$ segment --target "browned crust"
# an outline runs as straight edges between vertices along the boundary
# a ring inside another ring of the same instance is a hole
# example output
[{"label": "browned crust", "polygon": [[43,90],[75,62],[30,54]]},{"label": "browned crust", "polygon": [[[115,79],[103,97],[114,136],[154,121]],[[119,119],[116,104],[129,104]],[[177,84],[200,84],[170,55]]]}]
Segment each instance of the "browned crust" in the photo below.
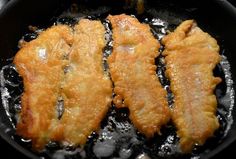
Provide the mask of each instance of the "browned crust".
[{"label": "browned crust", "polygon": [[70,66],[68,73],[66,75],[64,83],[62,87],[62,93],[64,100],[64,113],[56,129],[53,138],[55,140],[64,141],[71,145],[83,145],[87,142],[87,138],[93,131],[97,131],[100,127],[100,123],[106,114],[109,108],[111,103],[112,89],[112,85],[110,80],[108,76],[103,72],[102,52],[105,45],[105,29],[100,21],[93,21],[82,19],[74,28],[74,42],[72,46],[72,50],[69,56],[69,60]]},{"label": "browned crust", "polygon": [[[20,115],[20,119],[17,125],[17,133],[27,139],[32,139],[32,144],[35,150],[42,149],[45,144],[49,141],[52,121],[57,119],[55,107],[57,99],[57,95],[59,92],[60,81],[63,75],[62,67],[66,64],[61,60],[64,54],[66,54],[69,48],[69,44],[71,44],[73,40],[71,29],[69,27],[62,25],[57,25],[59,26],[54,26],[41,33],[37,39],[30,42],[25,45],[16,55],[14,59],[14,64],[15,64],[20,75],[22,76],[24,84],[24,91],[23,95],[21,99],[22,109]],[[40,48],[42,54],[39,56]]]},{"label": "browned crust", "polygon": [[[105,44],[104,36],[105,32],[103,25],[99,21],[81,20],[74,28],[74,33],[70,27],[63,25],[54,26],[41,33],[38,38],[26,44],[16,55],[14,59],[14,63],[19,73],[23,77],[24,87],[24,92],[22,98],[22,109],[20,115],[20,119],[17,125],[17,134],[27,139],[31,139],[34,150],[39,151],[43,149],[45,145],[51,140],[58,141],[61,143],[65,143],[76,146],[85,144],[87,138],[92,132],[99,129],[101,121],[105,115],[110,105],[112,92],[112,86],[109,77],[104,73],[102,63],[102,51]],[[61,120],[58,120],[58,115],[56,109],[56,105],[58,98],[63,98],[65,109]],[[66,74],[63,72],[65,67],[69,68]]]},{"label": "browned crust", "polygon": [[171,89],[174,95],[174,108],[172,112],[172,119],[177,129],[177,133],[180,138],[180,147],[182,151],[186,153],[191,152],[194,144],[203,145],[208,138],[213,136],[215,131],[219,127],[219,123],[215,113],[216,113],[217,103],[216,98],[214,94],[214,90],[216,86],[222,79],[213,76],[213,70],[220,60],[219,49],[216,40],[199,28],[193,20],[188,20],[179,25],[176,30],[165,37],[162,41],[165,46],[165,51],[164,51],[166,66],[166,74],[171,83]]},{"label": "browned crust", "polygon": [[[148,25],[140,23],[137,19],[127,15],[121,14],[122,15],[108,16],[113,28],[113,51],[108,60],[111,76],[115,86],[114,90],[116,94],[115,102],[117,107],[126,106],[130,109],[130,118],[137,129],[148,137],[152,137],[156,132],[160,133],[161,126],[167,123],[170,116],[166,98],[166,91],[162,87],[156,75],[156,68],[154,60],[159,54],[158,50],[160,46],[158,42],[153,36]],[[124,105],[120,102],[124,98]]]}]

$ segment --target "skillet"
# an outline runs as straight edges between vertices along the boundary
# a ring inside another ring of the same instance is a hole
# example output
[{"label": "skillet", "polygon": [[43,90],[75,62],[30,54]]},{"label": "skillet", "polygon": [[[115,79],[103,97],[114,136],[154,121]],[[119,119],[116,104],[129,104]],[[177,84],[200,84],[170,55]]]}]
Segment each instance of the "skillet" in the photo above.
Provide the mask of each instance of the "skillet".
[{"label": "skillet", "polygon": [[[42,0],[37,2],[28,0],[11,0],[0,12],[0,46],[1,68],[9,63],[9,59],[13,57],[18,50],[17,45],[20,38],[28,32],[28,25],[38,26],[41,28],[45,28],[51,26],[54,22],[58,20],[58,16],[62,14],[62,12],[68,9],[72,3],[79,3],[79,12],[86,14],[92,13],[93,16],[89,18],[105,17],[108,13],[117,14],[121,13],[136,14],[135,10],[125,5],[124,1],[118,0],[111,1],[107,0],[95,1],[97,0],[80,0],[76,1],[70,0]],[[203,30],[208,32],[217,39],[221,47],[221,54],[224,54],[227,58],[231,66],[232,80],[235,81],[236,63],[234,63],[236,48],[234,42],[234,38],[236,35],[236,9],[226,1],[218,0],[210,0],[203,3],[196,1],[187,1],[182,0],[177,3],[173,0],[162,1],[160,0],[148,0],[145,5],[147,11],[142,15],[137,15],[138,19],[145,20],[146,17],[154,16],[169,22],[168,26],[170,30],[180,23],[181,20],[192,18],[195,19]],[[18,138],[14,135],[14,130],[4,108],[2,99],[1,98],[0,115],[0,135],[6,142],[29,158],[37,158],[41,155],[32,152],[27,144],[20,142]],[[210,158],[216,155],[231,144],[236,141],[236,122],[233,121],[231,126],[226,136],[224,137],[220,137],[217,141],[209,141],[208,147],[204,145],[204,150],[200,150],[200,152],[195,152],[202,158]],[[137,148],[130,158],[137,157],[139,151],[149,151]],[[231,116],[236,117],[236,109],[231,109]],[[181,157],[190,158],[193,156],[178,156]],[[222,84],[219,89],[225,89]],[[215,74],[220,75],[219,69]],[[87,158],[92,158],[95,156],[91,155]],[[100,7],[105,5],[109,8]],[[232,88],[236,88],[234,84]],[[158,137],[154,141],[158,141]],[[59,18],[59,21],[64,20]],[[159,156],[153,156],[154,158]]]}]

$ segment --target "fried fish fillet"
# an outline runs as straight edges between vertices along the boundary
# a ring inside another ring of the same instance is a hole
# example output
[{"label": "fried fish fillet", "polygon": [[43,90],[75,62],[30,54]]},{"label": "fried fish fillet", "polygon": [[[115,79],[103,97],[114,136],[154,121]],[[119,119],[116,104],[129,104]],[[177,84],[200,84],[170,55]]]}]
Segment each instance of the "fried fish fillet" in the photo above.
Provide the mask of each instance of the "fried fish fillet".
[{"label": "fried fish fillet", "polygon": [[113,51],[108,60],[111,76],[114,83],[116,97],[114,101],[117,107],[121,107],[122,99],[124,99],[124,104],[130,109],[130,119],[139,131],[148,137],[152,137],[156,132],[160,133],[161,126],[167,123],[170,117],[169,109],[166,98],[166,91],[162,87],[156,75],[155,56],[156,58],[159,54],[158,50],[160,46],[158,42],[153,36],[148,25],[140,23],[137,19],[122,13],[121,15],[111,16],[107,16],[112,25],[113,33]]},{"label": "fried fish fillet", "polygon": [[62,25],[57,25],[59,26],[54,26],[41,33],[38,38],[26,44],[16,55],[14,59],[14,63],[20,75],[23,77],[24,91],[21,101],[22,108],[16,130],[18,134],[28,139],[32,139],[32,144],[34,149],[38,150],[43,148],[46,143],[50,140],[50,133],[53,131],[54,127],[58,121],[57,120],[56,105],[60,90],[61,81],[64,75],[63,69],[67,64],[66,60],[63,60],[64,56],[69,53],[70,49],[70,45],[73,41],[72,31],[69,27]]},{"label": "fried fish fillet", "polygon": [[72,50],[69,56],[69,65],[64,81],[62,88],[62,94],[64,101],[64,112],[53,138],[54,140],[63,141],[73,145],[81,145],[85,144],[88,136],[94,131],[98,130],[101,121],[104,117],[107,112],[109,107],[111,103],[112,91],[112,84],[108,75],[104,72],[103,67],[103,49],[105,46],[105,29],[100,21],[92,21],[84,19],[79,22],[74,28],[74,42],[72,46]]},{"label": "fried fish fillet", "polygon": [[[85,144],[87,138],[92,132],[97,130],[109,107],[111,102],[112,90],[112,85],[108,75],[103,71],[103,49],[105,45],[105,30],[100,21],[81,20],[74,28],[74,32],[67,26],[62,25],[54,26],[40,34],[38,38],[25,45],[15,56],[14,62],[20,74],[23,78],[24,86],[24,93],[22,97],[22,110],[20,114],[20,119],[17,125],[17,133],[27,139],[32,139],[32,144],[34,149],[39,151],[51,140],[69,144],[75,146]],[[59,99],[64,105],[64,112],[59,121],[57,108]]]},{"label": "fried fish fillet", "polygon": [[174,95],[175,101],[172,116],[173,121],[177,128],[177,133],[180,138],[180,147],[184,153],[190,152],[195,144],[202,145],[205,143],[206,139],[214,135],[215,130],[220,126],[216,115],[217,101],[214,92],[215,87],[222,79],[213,76],[213,70],[220,61],[219,48],[215,39],[208,34],[202,31],[193,20],[187,20],[182,23],[176,30],[165,37],[162,41],[165,46],[164,54],[166,63],[166,74],[171,83],[171,89]]}]

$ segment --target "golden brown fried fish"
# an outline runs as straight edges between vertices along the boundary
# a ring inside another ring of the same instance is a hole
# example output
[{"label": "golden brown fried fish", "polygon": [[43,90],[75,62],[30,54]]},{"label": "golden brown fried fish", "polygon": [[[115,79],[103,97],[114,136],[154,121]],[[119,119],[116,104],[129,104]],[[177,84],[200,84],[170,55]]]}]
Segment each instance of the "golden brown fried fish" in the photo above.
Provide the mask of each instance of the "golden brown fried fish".
[{"label": "golden brown fried fish", "polygon": [[112,24],[114,45],[113,46],[113,51],[108,60],[111,76],[115,86],[114,90],[116,94],[115,102],[117,107],[120,107],[122,102],[121,100],[124,99],[124,104],[130,109],[130,118],[133,123],[138,129],[141,132],[148,137],[152,137],[156,132],[160,133],[161,126],[167,123],[170,117],[169,110],[166,98],[166,91],[162,87],[156,75],[155,57],[159,56],[158,50],[160,46],[157,40],[153,36],[148,25],[140,23],[137,19],[127,15],[121,14],[123,15],[109,16],[108,18]]},{"label": "golden brown fried fish", "polygon": [[54,128],[57,122],[57,114],[56,107],[57,99],[59,95],[60,91],[61,81],[64,75],[63,68],[67,65],[67,61],[63,59],[65,55],[69,53],[70,49],[70,45],[73,41],[72,31],[69,27],[62,25],[54,26],[41,33],[38,38],[26,44],[16,55],[14,59],[14,63],[16,66],[19,73],[23,78],[24,87],[24,91],[23,95],[21,99],[22,109],[20,114],[20,118],[17,125],[17,133],[27,139],[32,139],[32,144],[35,150],[39,150],[43,148],[46,143],[50,140],[50,135]]},{"label": "golden brown fried fish", "polygon": [[[14,60],[17,68],[24,81],[24,93],[22,99],[22,110],[20,116],[20,120],[17,125],[17,133],[27,139],[32,139],[32,145],[35,150],[41,150],[51,140],[72,145],[80,145],[85,144],[87,138],[91,133],[99,128],[101,120],[103,119],[110,105],[112,93],[112,85],[108,75],[103,71],[103,49],[105,45],[105,30],[100,21],[81,20],[74,28],[74,32],[67,26],[60,25],[54,26],[40,34],[38,38],[30,42],[18,52]],[[57,108],[59,99],[64,102],[64,112],[59,121]]]},{"label": "golden brown fried fish", "polygon": [[83,19],[77,24],[74,29],[74,42],[72,46],[72,50],[69,56],[69,65],[62,88],[62,92],[64,100],[64,112],[56,131],[54,135],[54,140],[64,141],[70,144],[75,145],[81,145],[85,144],[88,136],[94,131],[98,130],[101,121],[104,117],[107,112],[109,107],[111,103],[112,89],[112,85],[108,75],[104,73],[103,66],[103,49],[105,45],[105,29],[100,21],[92,21]]},{"label": "golden brown fried fish", "polygon": [[183,152],[190,152],[195,144],[202,145],[204,144],[207,138],[211,137],[219,126],[219,123],[215,114],[216,112],[217,102],[214,94],[214,90],[216,86],[222,79],[213,76],[213,70],[220,60],[219,49],[216,40],[199,28],[193,20],[187,20],[182,23],[176,30],[165,37],[162,41],[165,46],[164,54],[166,62],[166,74],[171,83],[171,89],[175,97],[175,102],[172,114],[173,121],[177,128],[177,133],[180,138],[180,146]]}]

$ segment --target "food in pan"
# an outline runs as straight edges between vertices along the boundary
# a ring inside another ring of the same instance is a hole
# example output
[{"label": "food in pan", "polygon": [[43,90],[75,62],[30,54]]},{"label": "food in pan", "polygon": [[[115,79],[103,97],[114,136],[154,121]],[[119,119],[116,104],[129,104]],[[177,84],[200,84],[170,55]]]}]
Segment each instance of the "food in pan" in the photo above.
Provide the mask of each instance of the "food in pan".
[{"label": "food in pan", "polygon": [[80,20],[78,24],[74,28],[74,39],[69,56],[69,63],[64,79],[62,86],[62,94],[64,101],[64,112],[57,127],[55,135],[52,140],[65,141],[71,145],[81,145],[85,144],[88,136],[94,131],[98,130],[101,121],[105,116],[107,112],[111,102],[112,90],[112,85],[109,76],[104,72],[103,67],[103,55],[102,51],[106,44],[104,36],[105,36],[105,31],[104,27],[100,21],[92,21],[83,19],[85,20]]},{"label": "food in pan", "polygon": [[113,36],[113,51],[108,60],[111,76],[114,83],[114,91],[116,95],[114,101],[117,107],[127,106],[130,112],[130,118],[135,127],[142,133],[149,137],[153,137],[155,133],[160,133],[161,126],[166,124],[169,120],[170,114],[166,98],[167,93],[166,92],[161,85],[156,74],[156,70],[155,59],[159,54],[158,50],[160,46],[159,42],[154,38],[150,30],[150,27],[146,24],[141,24],[136,18],[123,14],[120,15],[108,16],[112,26]]},{"label": "food in pan", "polygon": [[17,133],[25,138],[32,140],[32,144],[35,149],[42,149],[46,143],[50,140],[51,133],[57,124],[58,122],[57,112],[56,108],[57,100],[60,95],[60,89],[64,75],[63,68],[67,65],[67,61],[63,59],[65,55],[70,52],[70,46],[73,41],[73,36],[71,30],[68,26],[62,25],[57,25],[59,26],[54,26],[41,33],[37,39],[30,42],[26,44],[23,48],[19,50],[14,59],[14,63],[16,66],[19,73],[23,78],[24,86],[24,92],[21,101],[22,109],[20,114],[20,118],[17,124]]},{"label": "food in pan", "polygon": [[[91,133],[99,128],[100,124],[108,109],[111,101],[112,89],[110,80],[103,70],[102,57],[102,50],[105,45],[105,30],[100,21],[81,20],[74,28],[74,32],[67,26],[62,25],[54,26],[41,33],[38,38],[26,44],[15,56],[14,62],[20,75],[23,77],[24,87],[24,92],[22,98],[22,109],[20,115],[20,119],[17,125],[17,133],[25,138],[32,140],[33,149],[40,150],[51,140],[61,142],[65,142],[71,145],[85,144],[87,138]],[[64,112],[58,113],[57,107]]]},{"label": "food in pan", "polygon": [[23,78],[24,86],[24,92],[21,99],[22,107],[16,133],[27,139],[31,139],[33,149],[41,151],[49,141],[56,141],[61,144],[77,146],[85,144],[89,135],[94,131],[98,130],[101,122],[108,110],[111,102],[112,90],[111,80],[114,82],[114,103],[117,108],[128,107],[130,120],[138,130],[148,138],[153,137],[156,133],[161,134],[160,128],[172,118],[173,122],[177,129],[177,133],[180,138],[180,148],[185,153],[191,152],[194,145],[203,145],[208,138],[214,135],[215,130],[220,126],[215,114],[217,105],[214,89],[221,79],[213,76],[213,68],[220,62],[219,47],[215,39],[201,30],[193,20],[188,20],[184,22],[173,32],[163,38],[162,42],[165,46],[164,54],[166,63],[166,76],[170,79],[172,91],[174,95],[174,107],[170,109],[167,102],[167,94],[156,75],[156,68],[155,59],[159,54],[160,43],[153,36],[148,25],[140,23],[137,19],[129,15],[121,14],[107,17],[112,26],[113,48],[112,54],[108,58],[108,62],[111,79],[109,78],[108,73],[104,71],[103,60],[103,49],[106,45],[105,38],[105,29],[100,21],[82,19],[73,28],[65,25],[54,26],[44,31],[34,40],[25,44],[15,56],[14,62],[19,73]]},{"label": "food in pan", "polygon": [[219,48],[215,39],[208,34],[202,31],[193,20],[188,20],[179,25],[176,30],[163,38],[162,42],[165,46],[164,54],[166,65],[166,74],[171,83],[171,89],[174,95],[174,105],[172,113],[172,119],[177,129],[177,133],[180,138],[180,147],[183,152],[190,152],[195,144],[199,145],[203,145],[208,138],[213,136],[215,131],[220,126],[216,115],[217,102],[216,97],[214,94],[214,90],[217,84],[221,82],[221,78],[213,76],[213,70],[220,61]]}]

